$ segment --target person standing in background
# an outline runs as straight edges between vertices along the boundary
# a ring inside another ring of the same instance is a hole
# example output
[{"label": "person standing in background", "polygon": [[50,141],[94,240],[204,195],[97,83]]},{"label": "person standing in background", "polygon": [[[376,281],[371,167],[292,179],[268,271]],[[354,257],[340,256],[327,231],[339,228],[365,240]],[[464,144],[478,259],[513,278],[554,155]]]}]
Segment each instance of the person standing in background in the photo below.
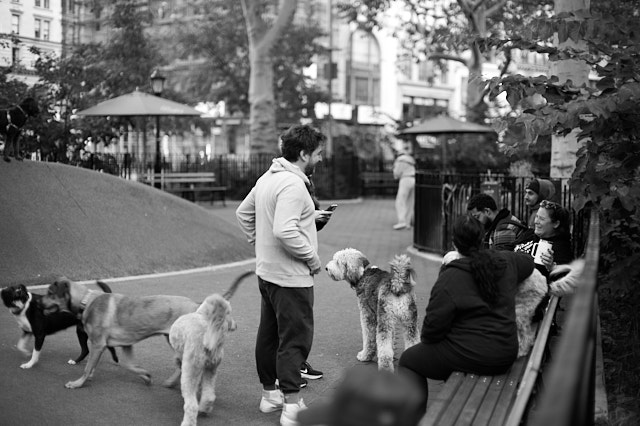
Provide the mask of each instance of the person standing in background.
[{"label": "person standing in background", "polygon": [[533,179],[525,186],[525,195],[524,200],[530,211],[527,223],[528,227],[533,228],[535,224],[535,218],[541,201],[546,200],[552,201],[555,194],[555,187],[551,181],[544,179]]},{"label": "person standing in background", "polygon": [[392,228],[396,230],[407,229],[411,227],[413,222],[415,195],[415,160],[410,154],[408,149],[405,148],[402,153],[398,156],[394,162],[393,171],[393,175],[395,179],[399,180],[398,189],[396,196],[395,206],[397,217],[397,222]]}]

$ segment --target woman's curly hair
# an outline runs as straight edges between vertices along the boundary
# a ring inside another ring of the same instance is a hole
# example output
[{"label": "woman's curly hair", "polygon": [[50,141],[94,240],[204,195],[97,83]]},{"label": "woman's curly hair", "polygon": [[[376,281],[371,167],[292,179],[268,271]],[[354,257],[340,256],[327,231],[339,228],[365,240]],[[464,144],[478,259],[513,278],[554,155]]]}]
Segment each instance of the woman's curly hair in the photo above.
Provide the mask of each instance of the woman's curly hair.
[{"label": "woman's curly hair", "polygon": [[497,301],[499,293],[497,283],[502,276],[506,268],[506,260],[490,250],[481,250],[482,242],[485,230],[481,222],[469,215],[463,215],[456,220],[453,227],[453,242],[458,252],[466,257],[470,258],[471,273],[479,289],[481,297],[492,307]]}]

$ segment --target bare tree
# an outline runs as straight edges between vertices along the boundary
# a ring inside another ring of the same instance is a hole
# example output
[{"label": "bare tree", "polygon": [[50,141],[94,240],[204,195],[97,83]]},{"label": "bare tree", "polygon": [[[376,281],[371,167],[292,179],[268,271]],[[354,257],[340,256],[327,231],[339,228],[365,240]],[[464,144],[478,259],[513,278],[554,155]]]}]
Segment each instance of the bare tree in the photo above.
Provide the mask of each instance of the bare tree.
[{"label": "bare tree", "polygon": [[276,107],[274,93],[274,75],[272,49],[278,39],[292,22],[297,6],[298,0],[282,0],[278,1],[260,0],[241,0],[248,33],[250,66],[251,66],[249,89],[250,117],[250,149],[252,154],[265,154],[277,152]]}]

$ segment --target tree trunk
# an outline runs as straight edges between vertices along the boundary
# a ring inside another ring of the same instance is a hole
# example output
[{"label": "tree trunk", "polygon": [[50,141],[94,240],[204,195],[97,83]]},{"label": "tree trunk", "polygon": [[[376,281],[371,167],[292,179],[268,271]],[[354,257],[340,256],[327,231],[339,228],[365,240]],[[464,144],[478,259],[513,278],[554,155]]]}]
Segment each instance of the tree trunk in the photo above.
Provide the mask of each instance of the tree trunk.
[{"label": "tree trunk", "polygon": [[[298,0],[281,0],[275,3],[279,6],[270,6],[271,2],[264,0],[241,0],[248,33],[250,64],[251,68],[249,90],[250,116],[250,154],[271,154],[279,152],[277,137],[276,118],[276,109],[274,91],[274,74],[271,53],[275,43],[284,31],[292,23]],[[278,7],[277,14],[272,12],[272,8]]]},{"label": "tree trunk", "polygon": [[[581,129],[577,128],[569,134],[565,136],[552,136],[550,175],[553,178],[570,178],[575,168],[576,160],[576,154],[581,145],[576,138]],[[574,86],[578,86],[588,83],[588,79],[590,68],[584,61],[569,59],[551,63],[550,70],[550,75],[556,75],[562,83],[572,79]],[[555,13],[569,12],[573,12],[590,9],[590,0],[555,0]],[[556,43],[559,48],[575,47],[580,50],[587,50],[586,44],[582,41],[568,40],[557,40]]]}]

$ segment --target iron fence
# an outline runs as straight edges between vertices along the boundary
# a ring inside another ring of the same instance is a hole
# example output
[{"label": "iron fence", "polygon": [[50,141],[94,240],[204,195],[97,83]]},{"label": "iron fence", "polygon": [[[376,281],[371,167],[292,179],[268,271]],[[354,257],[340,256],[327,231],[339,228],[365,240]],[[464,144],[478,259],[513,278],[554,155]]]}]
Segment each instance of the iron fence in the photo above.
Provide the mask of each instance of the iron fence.
[{"label": "iron fence", "polygon": [[[493,196],[499,208],[507,208],[521,220],[527,220],[530,211],[524,202],[525,186],[530,178],[508,176],[504,174],[489,173],[481,174],[449,174],[436,171],[420,170],[416,174],[416,193],[414,239],[414,247],[420,250],[443,254],[453,248],[451,239],[453,223],[459,216],[467,213],[466,206],[472,195],[481,192],[486,192]],[[556,187],[556,194],[551,200],[558,202],[573,212],[573,236],[576,254],[583,251],[585,237],[584,214],[572,211],[568,179],[550,179]]]}]

